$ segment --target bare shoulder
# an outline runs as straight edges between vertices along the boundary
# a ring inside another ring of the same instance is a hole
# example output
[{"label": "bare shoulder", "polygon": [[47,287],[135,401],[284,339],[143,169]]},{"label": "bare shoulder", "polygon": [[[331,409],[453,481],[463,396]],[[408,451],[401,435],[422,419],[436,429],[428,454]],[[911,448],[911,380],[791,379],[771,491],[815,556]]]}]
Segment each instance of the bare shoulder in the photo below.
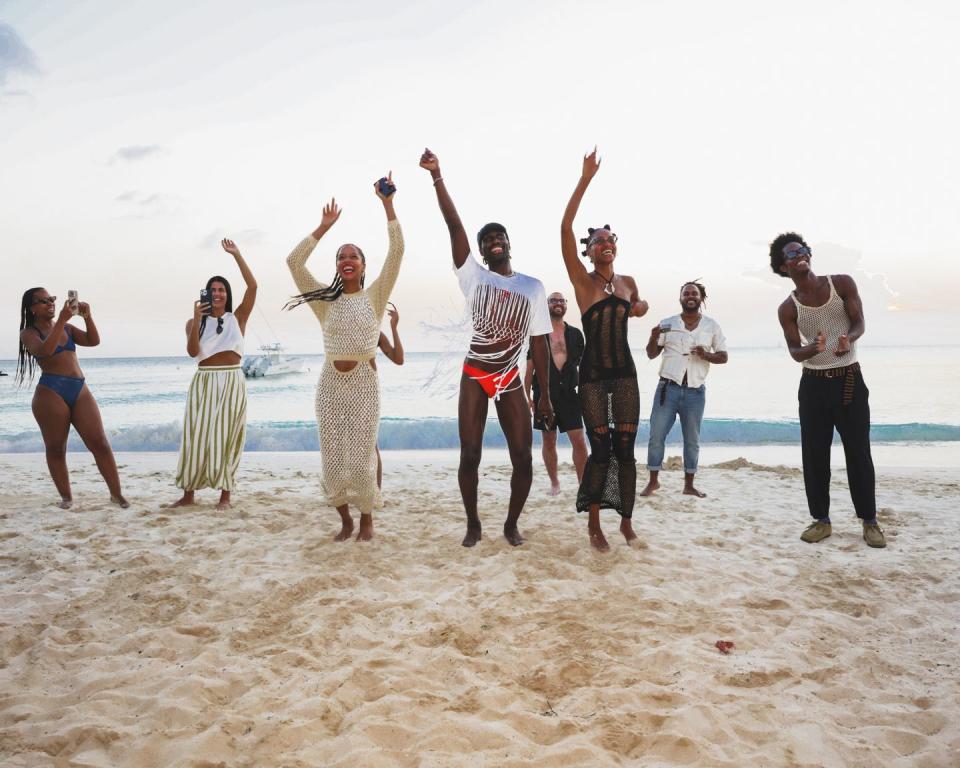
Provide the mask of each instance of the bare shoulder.
[{"label": "bare shoulder", "polygon": [[831,276],[832,281],[836,290],[842,296],[857,294],[857,286],[852,276],[845,274],[836,274]]},{"label": "bare shoulder", "polygon": [[792,320],[796,320],[797,316],[797,311],[796,306],[792,298],[789,295],[780,305],[778,309],[778,315],[781,322]]}]

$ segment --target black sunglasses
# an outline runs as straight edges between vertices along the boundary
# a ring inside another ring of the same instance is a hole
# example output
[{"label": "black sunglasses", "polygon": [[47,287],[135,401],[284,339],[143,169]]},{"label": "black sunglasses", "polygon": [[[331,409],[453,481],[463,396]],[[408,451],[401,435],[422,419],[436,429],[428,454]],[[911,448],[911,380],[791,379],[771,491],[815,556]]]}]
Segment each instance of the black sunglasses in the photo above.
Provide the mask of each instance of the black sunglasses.
[{"label": "black sunglasses", "polygon": [[216,334],[221,334],[223,330],[223,326],[224,320],[222,316],[216,319],[218,324],[216,330]]}]

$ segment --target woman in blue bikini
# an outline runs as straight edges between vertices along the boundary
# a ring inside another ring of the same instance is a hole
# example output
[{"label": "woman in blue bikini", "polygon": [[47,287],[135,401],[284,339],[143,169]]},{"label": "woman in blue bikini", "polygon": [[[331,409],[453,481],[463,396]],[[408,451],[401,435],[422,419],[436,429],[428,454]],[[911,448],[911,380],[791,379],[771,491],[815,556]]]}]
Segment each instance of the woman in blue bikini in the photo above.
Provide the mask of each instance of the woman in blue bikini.
[{"label": "woman in blue bikini", "polygon": [[[32,402],[32,409],[41,431],[45,445],[47,465],[61,499],[59,506],[65,510],[73,504],[66,458],[67,437],[72,424],[88,449],[92,453],[109,489],[111,501],[124,509],[130,506],[122,494],[115,458],[104,431],[97,403],[84,381],[75,350],[77,346],[98,346],[100,338],[87,303],[66,301],[58,315],[55,308],[56,298],[41,287],[25,291],[22,299],[17,374],[18,385],[32,380],[38,365],[42,372]],[[84,319],[85,331],[68,323],[75,313]]]}]

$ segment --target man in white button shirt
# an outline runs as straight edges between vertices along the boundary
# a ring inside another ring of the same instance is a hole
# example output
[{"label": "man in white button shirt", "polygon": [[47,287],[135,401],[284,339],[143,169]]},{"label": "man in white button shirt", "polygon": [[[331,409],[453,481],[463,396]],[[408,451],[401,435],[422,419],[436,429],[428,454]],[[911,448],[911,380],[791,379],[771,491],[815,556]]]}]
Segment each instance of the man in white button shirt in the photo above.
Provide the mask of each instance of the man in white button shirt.
[{"label": "man in white button shirt", "polygon": [[649,482],[639,495],[649,496],[660,487],[658,477],[663,462],[666,438],[679,414],[684,445],[683,454],[685,478],[683,493],[701,498],[706,496],[692,484],[698,467],[700,430],[705,404],[705,379],[711,363],[722,364],[728,361],[725,339],[719,325],[700,311],[707,294],[704,286],[695,280],[682,285],[680,297],[681,314],[662,320],[652,331],[646,349],[649,358],[653,359],[662,354],[659,383],[655,391],[650,420],[647,467],[650,474]]}]

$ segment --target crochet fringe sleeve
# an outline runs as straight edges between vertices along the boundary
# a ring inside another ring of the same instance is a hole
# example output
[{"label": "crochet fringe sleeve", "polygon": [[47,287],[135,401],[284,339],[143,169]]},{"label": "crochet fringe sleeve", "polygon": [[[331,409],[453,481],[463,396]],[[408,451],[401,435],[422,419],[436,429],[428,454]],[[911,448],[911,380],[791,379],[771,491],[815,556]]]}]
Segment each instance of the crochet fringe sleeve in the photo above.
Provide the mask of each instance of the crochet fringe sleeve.
[{"label": "crochet fringe sleeve", "polygon": [[[328,286],[316,280],[306,266],[306,261],[312,253],[318,242],[313,236],[307,236],[297,245],[287,258],[287,263],[298,290],[301,294],[322,289]],[[330,303],[326,301],[313,301],[308,303],[321,324],[325,319]]]},{"label": "crochet fringe sleeve", "polygon": [[397,279],[404,251],[404,241],[402,232],[399,222],[395,219],[388,222],[389,250],[382,270],[376,281],[367,289],[367,294],[376,317],[381,318]]}]

